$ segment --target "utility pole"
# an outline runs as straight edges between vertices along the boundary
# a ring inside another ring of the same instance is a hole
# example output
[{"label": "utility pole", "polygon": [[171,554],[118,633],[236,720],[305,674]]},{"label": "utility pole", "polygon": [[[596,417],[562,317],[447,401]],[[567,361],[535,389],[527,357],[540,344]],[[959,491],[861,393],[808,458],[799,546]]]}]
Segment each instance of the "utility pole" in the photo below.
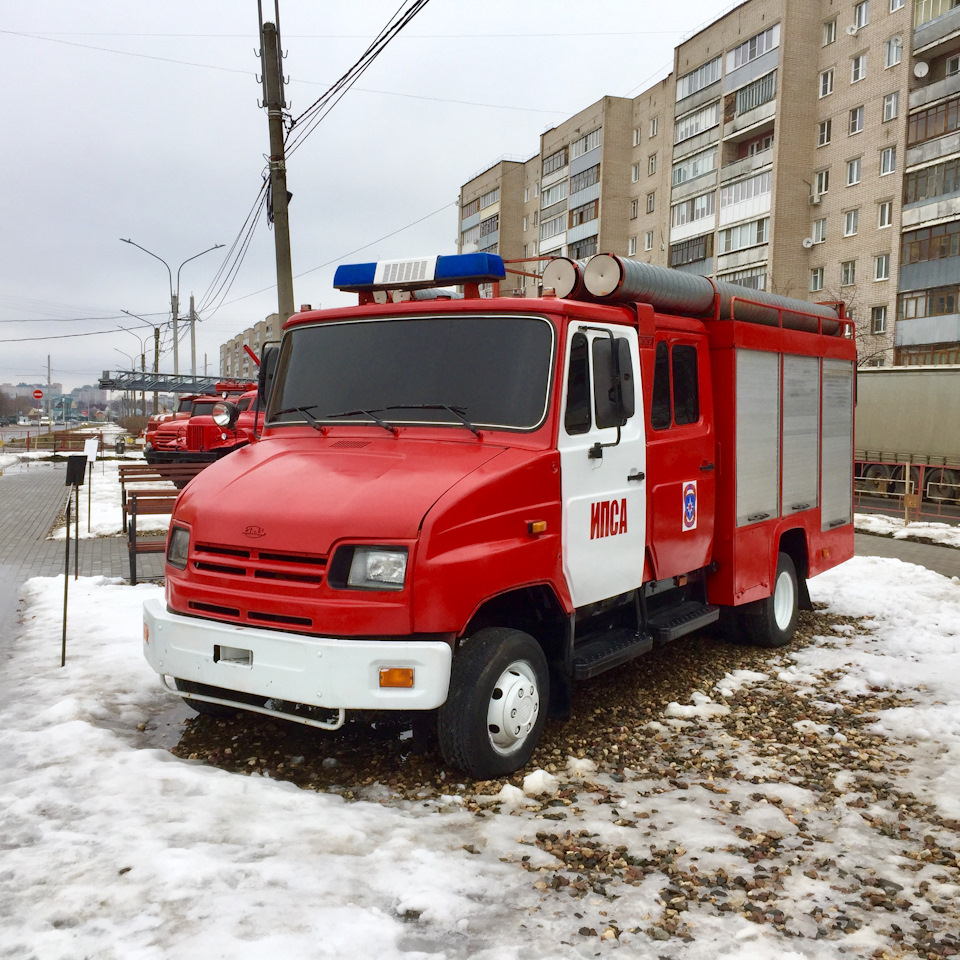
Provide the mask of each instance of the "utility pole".
[{"label": "utility pole", "polygon": [[270,143],[269,170],[270,176],[269,217],[271,209],[274,228],[278,295],[278,310],[282,322],[294,313],[294,301],[290,247],[284,140],[283,111],[286,107],[282,75],[278,0],[274,0],[276,24],[262,21],[262,6],[258,3],[261,31],[261,48],[260,52],[262,72],[263,106],[267,111]]},{"label": "utility pole", "polygon": [[195,335],[196,317],[194,295],[190,294],[190,311],[189,315],[190,321],[191,362],[191,374],[195,381],[197,375],[196,354],[196,339]]},{"label": "utility pole", "polygon": [[[155,384],[156,385],[157,376],[159,369],[160,335],[160,331],[159,326],[154,326],[154,362],[153,369]],[[153,394],[153,415],[158,414],[158,392],[156,389]]]}]

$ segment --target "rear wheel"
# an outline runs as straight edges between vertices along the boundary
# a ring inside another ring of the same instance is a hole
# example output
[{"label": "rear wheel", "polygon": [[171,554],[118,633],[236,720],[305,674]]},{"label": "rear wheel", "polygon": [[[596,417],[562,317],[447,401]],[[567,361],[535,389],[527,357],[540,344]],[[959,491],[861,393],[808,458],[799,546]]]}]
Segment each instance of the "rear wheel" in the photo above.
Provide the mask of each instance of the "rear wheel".
[{"label": "rear wheel", "polygon": [[924,495],[928,499],[937,501],[950,500],[956,500],[960,495],[960,473],[952,469],[946,468],[931,468],[926,470],[924,482],[925,486]]},{"label": "rear wheel", "polygon": [[865,467],[863,474],[863,489],[865,493],[883,496],[887,496],[889,492],[891,476],[890,468],[882,464],[870,464]]},{"label": "rear wheel", "polygon": [[788,554],[781,552],[779,556],[773,590],[770,596],[743,606],[740,615],[740,628],[745,640],[752,645],[775,648],[789,643],[795,632],[797,623],[799,590],[795,564]]},{"label": "rear wheel", "polygon": [[438,734],[443,758],[450,765],[478,779],[491,779],[514,772],[528,762],[539,740],[546,718],[549,695],[549,673],[543,650],[534,638],[517,630],[505,628],[490,628],[477,631],[453,660],[448,698],[438,711]]}]

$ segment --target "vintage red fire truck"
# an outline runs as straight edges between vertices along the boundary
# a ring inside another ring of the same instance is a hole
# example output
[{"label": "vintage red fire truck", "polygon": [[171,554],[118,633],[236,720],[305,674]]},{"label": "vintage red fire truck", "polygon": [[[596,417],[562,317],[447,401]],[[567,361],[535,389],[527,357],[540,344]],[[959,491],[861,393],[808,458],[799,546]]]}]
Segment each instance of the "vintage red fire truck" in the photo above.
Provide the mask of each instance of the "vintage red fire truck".
[{"label": "vintage red fire truck", "polygon": [[[746,641],[776,647],[792,639],[799,609],[810,605],[805,580],[853,556],[852,477],[855,347],[842,305],[809,304],[611,256],[548,264],[542,298],[500,298],[496,291],[505,266],[494,254],[469,255],[340,267],[334,285],[359,294],[359,305],[297,314],[286,323],[261,439],[207,468],[180,494],[167,543],[165,599],[144,604],[144,655],[168,686],[201,712],[248,710],[331,730],[342,726],[348,711],[404,711],[433,717],[446,763],[481,779],[503,775],[528,763],[548,715],[567,715],[578,682],[722,619]],[[462,284],[465,297],[434,288]]]},{"label": "vintage red fire truck", "polygon": [[253,441],[264,420],[264,409],[257,402],[258,392],[254,389],[243,394],[227,407],[228,413],[216,415],[217,404],[212,405],[209,412],[192,416],[187,423],[185,432],[179,445],[179,460],[194,462],[216,460]]}]

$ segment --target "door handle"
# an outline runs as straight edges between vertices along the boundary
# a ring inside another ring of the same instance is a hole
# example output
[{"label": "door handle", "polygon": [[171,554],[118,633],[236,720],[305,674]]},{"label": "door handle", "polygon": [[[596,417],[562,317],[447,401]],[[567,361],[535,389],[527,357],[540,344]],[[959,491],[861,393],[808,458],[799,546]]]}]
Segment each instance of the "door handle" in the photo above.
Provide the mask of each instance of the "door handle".
[{"label": "door handle", "polygon": [[645,479],[645,473],[640,471],[629,474],[627,478],[628,481],[641,481]]},{"label": "door handle", "polygon": [[700,468],[701,472],[707,472],[715,470],[715,463],[703,462]]}]

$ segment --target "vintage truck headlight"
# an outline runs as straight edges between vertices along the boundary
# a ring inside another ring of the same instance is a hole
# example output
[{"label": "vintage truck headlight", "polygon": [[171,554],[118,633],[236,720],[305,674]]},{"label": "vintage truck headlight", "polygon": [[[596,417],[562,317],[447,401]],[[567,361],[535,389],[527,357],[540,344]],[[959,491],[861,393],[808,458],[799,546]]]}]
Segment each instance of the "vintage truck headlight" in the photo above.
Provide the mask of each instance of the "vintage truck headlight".
[{"label": "vintage truck headlight", "polygon": [[356,546],[354,550],[347,581],[349,587],[376,589],[391,589],[398,590],[403,588],[407,561],[407,550],[403,548],[391,548]]},{"label": "vintage truck headlight", "polygon": [[179,569],[183,570],[187,567],[189,546],[189,530],[184,527],[174,525],[171,530],[166,557],[167,563]]}]

